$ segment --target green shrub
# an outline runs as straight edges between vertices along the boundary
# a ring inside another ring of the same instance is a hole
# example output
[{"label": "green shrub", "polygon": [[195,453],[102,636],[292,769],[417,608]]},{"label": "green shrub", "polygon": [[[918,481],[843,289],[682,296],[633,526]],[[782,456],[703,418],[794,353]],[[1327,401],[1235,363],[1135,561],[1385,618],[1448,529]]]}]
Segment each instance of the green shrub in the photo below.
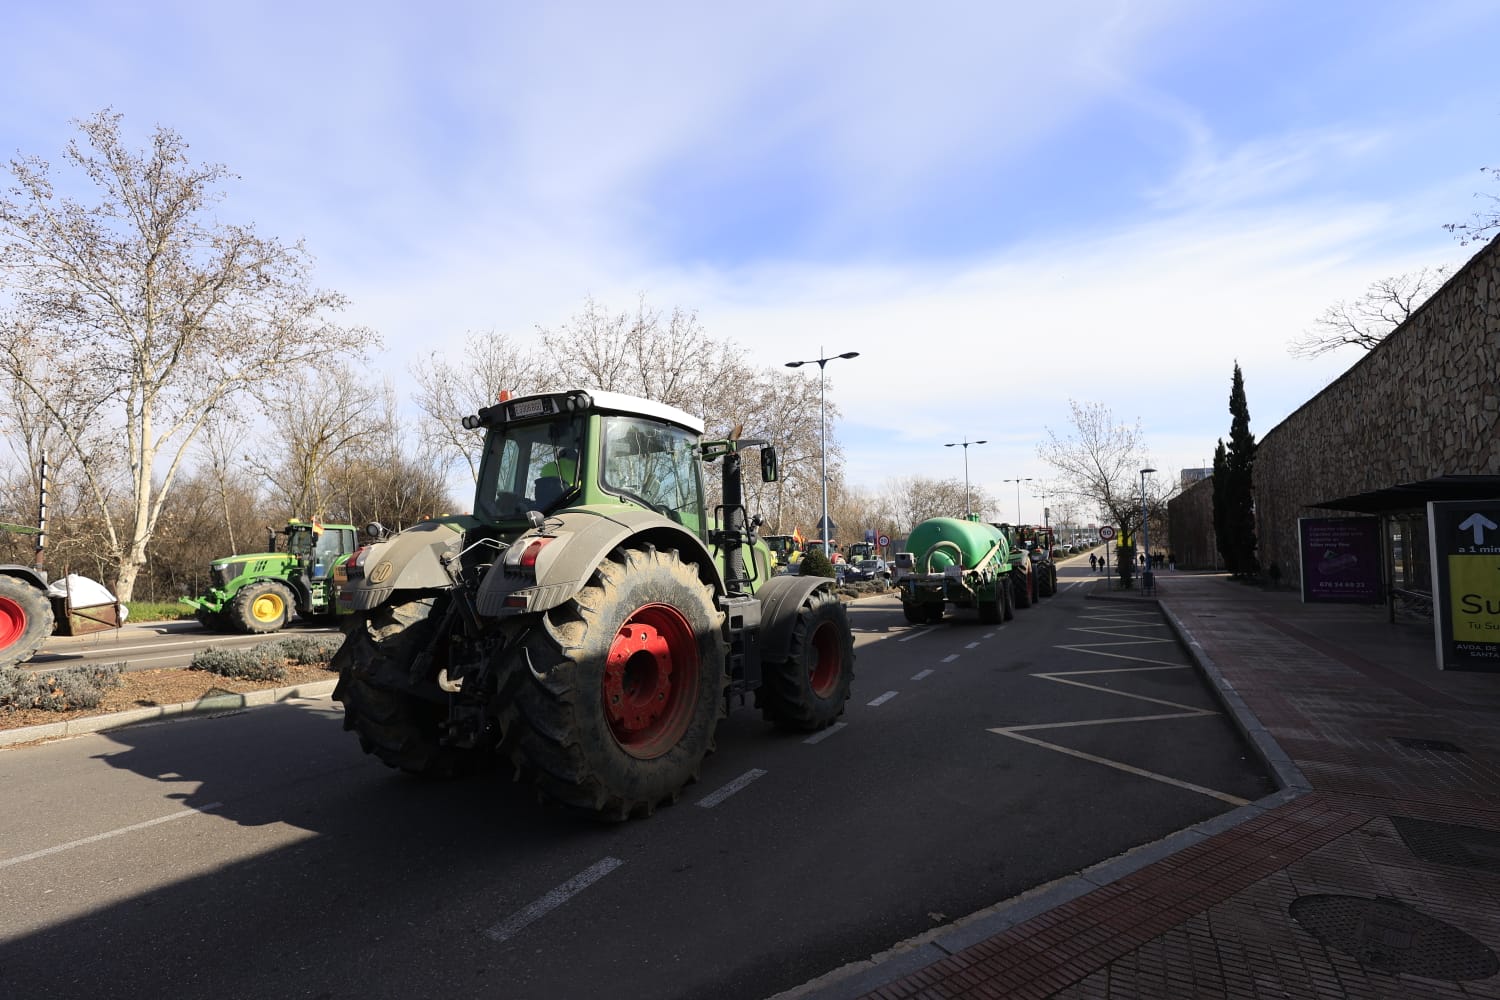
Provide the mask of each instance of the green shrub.
[{"label": "green shrub", "polygon": [[121,686],[125,663],[93,666],[75,666],[53,671],[32,672],[14,668],[0,668],[0,712],[15,711],[34,708],[58,712],[95,707],[101,703],[106,692]]},{"label": "green shrub", "polygon": [[817,576],[833,578],[837,574],[831,561],[819,547],[811,549],[805,553],[800,563],[800,574],[807,576]]},{"label": "green shrub", "polygon": [[195,613],[191,607],[175,602],[168,603],[141,601],[122,602],[128,611],[127,622],[162,621],[192,619]]},{"label": "green shrub", "polygon": [[276,648],[280,643],[267,643],[256,646],[239,649],[220,647],[210,647],[195,654],[189,665],[189,669],[206,671],[225,677],[256,681],[276,681],[286,678],[286,671],[281,654]]},{"label": "green shrub", "polygon": [[342,644],[343,636],[298,636],[283,638],[276,644],[282,657],[296,665],[327,665]]}]

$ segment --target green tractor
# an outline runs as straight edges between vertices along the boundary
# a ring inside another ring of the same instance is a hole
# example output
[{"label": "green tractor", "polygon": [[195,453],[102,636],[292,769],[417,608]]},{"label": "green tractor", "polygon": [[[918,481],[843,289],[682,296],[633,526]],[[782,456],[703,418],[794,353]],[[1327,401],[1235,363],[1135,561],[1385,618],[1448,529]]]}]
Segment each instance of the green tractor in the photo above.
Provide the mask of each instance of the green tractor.
[{"label": "green tractor", "polygon": [[208,629],[221,632],[266,633],[283,629],[295,615],[311,621],[332,619],[337,610],[332,583],[334,571],[356,550],[357,532],[352,524],[321,524],[291,518],[281,530],[267,528],[269,551],[218,558],[211,563],[212,586],[200,597],[179,599],[195,609],[198,620]]},{"label": "green tractor", "polygon": [[[828,578],[772,574],[770,557],[743,505],[741,452],[758,448],[763,480],[776,481],[776,451],[763,440],[703,440],[704,422],[675,407],[612,392],[574,390],[508,398],[463,419],[466,427],[485,431],[473,514],[430,519],[356,552],[336,577],[345,641],[333,660],[340,677],[334,693],[363,749],[391,767],[428,776],[482,770],[504,760],[547,801],[608,821],[648,815],[694,781],[732,700],[752,692],[765,720],[790,731],[819,731],[842,715],[849,695],[855,653],[847,613]],[[720,465],[723,503],[706,510],[703,464]]]}]

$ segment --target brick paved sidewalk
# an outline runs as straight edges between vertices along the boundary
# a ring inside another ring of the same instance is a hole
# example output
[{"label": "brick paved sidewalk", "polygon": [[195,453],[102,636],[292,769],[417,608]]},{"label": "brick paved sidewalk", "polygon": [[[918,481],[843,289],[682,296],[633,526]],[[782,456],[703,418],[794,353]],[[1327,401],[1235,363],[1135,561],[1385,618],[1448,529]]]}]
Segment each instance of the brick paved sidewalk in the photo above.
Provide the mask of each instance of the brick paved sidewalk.
[{"label": "brick paved sidewalk", "polygon": [[1429,623],[1386,621],[1384,608],[1302,605],[1295,593],[1266,591],[1215,575],[1164,572],[1157,576],[1160,603],[1238,721],[1277,773],[1283,792],[998,910],[983,923],[985,938],[958,929],[912,952],[812,994],[821,1000],[858,996],[896,998],[1042,997],[1081,998],[1500,997],[1500,675],[1437,671]]}]

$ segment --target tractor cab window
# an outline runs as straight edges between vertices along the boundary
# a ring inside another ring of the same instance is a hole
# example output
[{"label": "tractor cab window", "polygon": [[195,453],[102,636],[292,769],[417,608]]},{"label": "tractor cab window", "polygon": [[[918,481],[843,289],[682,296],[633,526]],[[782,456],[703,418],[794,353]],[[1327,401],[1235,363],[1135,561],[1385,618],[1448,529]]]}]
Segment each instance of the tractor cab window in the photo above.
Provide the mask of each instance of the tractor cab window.
[{"label": "tractor cab window", "polygon": [[677,521],[697,534],[702,524],[700,473],[695,435],[686,430],[638,417],[606,416],[601,419],[603,434],[601,487],[606,491],[645,505]]},{"label": "tractor cab window", "polygon": [[557,508],[581,485],[581,449],[584,417],[577,416],[553,421],[502,425],[490,433],[481,465],[475,507],[476,516],[492,521],[520,518],[533,509],[548,513]]}]

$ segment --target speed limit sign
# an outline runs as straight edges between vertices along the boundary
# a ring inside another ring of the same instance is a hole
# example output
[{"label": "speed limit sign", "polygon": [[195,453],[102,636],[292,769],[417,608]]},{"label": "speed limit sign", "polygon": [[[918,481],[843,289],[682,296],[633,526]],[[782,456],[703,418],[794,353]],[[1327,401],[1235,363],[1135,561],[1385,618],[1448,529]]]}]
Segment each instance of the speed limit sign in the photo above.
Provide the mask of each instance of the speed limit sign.
[{"label": "speed limit sign", "polygon": [[881,548],[887,548],[890,544],[890,540],[888,536],[884,534],[881,534],[878,539],[878,543]]},{"label": "speed limit sign", "polygon": [[1100,538],[1105,541],[1109,541],[1115,537],[1115,530],[1110,526],[1104,526],[1100,528],[1098,533]]}]

